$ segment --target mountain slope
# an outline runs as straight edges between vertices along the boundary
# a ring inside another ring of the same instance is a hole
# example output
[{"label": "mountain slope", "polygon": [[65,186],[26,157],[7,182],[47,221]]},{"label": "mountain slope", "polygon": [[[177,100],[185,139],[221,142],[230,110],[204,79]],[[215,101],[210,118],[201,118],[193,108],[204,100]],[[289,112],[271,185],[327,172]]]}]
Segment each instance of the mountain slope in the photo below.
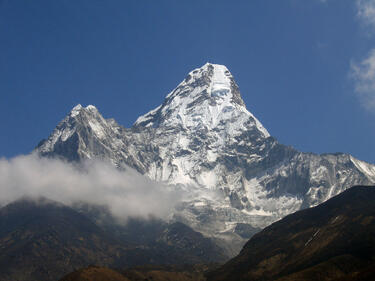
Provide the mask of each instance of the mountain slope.
[{"label": "mountain slope", "polygon": [[126,129],[120,126],[112,119],[104,119],[94,106],[76,106],[56,128],[49,138],[38,145],[36,152],[43,156],[57,156],[73,161],[88,159],[105,159],[120,168],[132,167],[153,180],[168,183],[173,188],[185,190],[187,197],[175,211],[173,219],[184,223],[207,236],[215,237],[220,244],[229,246],[228,251],[236,252],[254,232],[249,232],[249,237],[243,237],[244,232],[238,233],[239,225],[247,225],[248,230],[262,228],[292,212],[319,204],[353,185],[367,185],[375,183],[375,166],[358,160],[346,154],[327,154],[321,155],[299,152],[291,147],[280,144],[246,108],[233,77],[225,66],[207,63],[203,66],[190,72],[186,78],[168,95],[160,106],[137,119],[132,128]]},{"label": "mountain slope", "polygon": [[94,264],[109,265],[115,263],[116,258],[123,250],[121,245],[112,239],[93,223],[84,216],[67,207],[56,202],[41,199],[36,201],[25,199],[10,204],[0,209],[0,280],[55,280],[75,268]]},{"label": "mountain slope", "polygon": [[[215,261],[222,262],[227,259],[222,250],[209,239],[180,223],[169,224],[165,223],[156,225],[160,230],[156,232],[147,233],[147,239],[129,239],[134,235],[116,235],[116,231],[123,232],[133,227],[135,222],[128,225],[113,225],[111,229],[99,226],[85,215],[59,203],[45,199],[32,200],[24,199],[12,203],[0,209],[0,280],[39,280],[56,280],[77,268],[81,268],[93,264],[102,266],[123,267],[151,264],[190,264],[211,262]],[[151,223],[145,222],[139,223],[137,236],[141,236],[143,231],[151,231],[156,228]]]},{"label": "mountain slope", "polygon": [[111,269],[107,268],[94,266],[90,266],[90,267],[78,270],[68,274],[61,279],[59,280],[62,281],[130,281],[130,280],[121,274]]},{"label": "mountain slope", "polygon": [[375,187],[356,186],[347,190],[316,207],[299,211],[267,227],[248,241],[238,256],[231,260],[222,267],[208,275],[208,280],[341,280],[340,278],[350,277],[368,271],[375,265]]},{"label": "mountain slope", "polygon": [[209,266],[203,265],[188,266],[184,265],[185,266],[151,266],[139,267],[118,271],[113,270],[108,268],[93,266],[77,270],[63,277],[60,281],[143,281],[147,280],[158,281],[205,281],[204,272]]},{"label": "mountain slope", "polygon": [[129,218],[126,223],[119,221],[118,218],[113,216],[107,208],[99,207],[86,204],[81,204],[73,206],[73,208],[86,216],[103,230],[108,233],[118,241],[122,242],[132,248],[127,251],[127,265],[135,266],[147,264],[195,264],[227,261],[230,257],[226,254],[224,250],[216,244],[213,240],[202,235],[183,223],[171,221],[167,222],[161,219],[153,218],[146,219]]}]

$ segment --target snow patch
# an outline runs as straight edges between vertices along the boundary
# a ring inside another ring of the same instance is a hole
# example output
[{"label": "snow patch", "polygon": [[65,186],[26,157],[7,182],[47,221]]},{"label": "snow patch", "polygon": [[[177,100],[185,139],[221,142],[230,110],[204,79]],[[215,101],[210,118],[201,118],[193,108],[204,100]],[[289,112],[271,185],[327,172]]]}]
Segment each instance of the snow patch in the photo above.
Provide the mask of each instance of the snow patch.
[{"label": "snow patch", "polygon": [[309,239],[305,244],[304,246],[306,246],[313,240],[315,236],[319,233],[320,229],[318,229],[313,235],[313,236],[309,238]]},{"label": "snow patch", "polygon": [[88,105],[86,108],[87,110],[97,112],[98,111],[97,108],[93,105]]},{"label": "snow patch", "polygon": [[104,138],[105,136],[106,135],[104,130],[102,126],[95,120],[90,120],[88,121],[89,125],[95,134],[98,138]]},{"label": "snow patch", "polygon": [[353,158],[355,157],[350,157],[351,162],[363,173],[368,177],[374,181],[375,183],[375,167],[374,165],[370,165],[367,163],[360,160]]},{"label": "snow patch", "polygon": [[73,117],[77,116],[82,108],[82,105],[80,104],[76,105],[71,111],[70,116]]}]

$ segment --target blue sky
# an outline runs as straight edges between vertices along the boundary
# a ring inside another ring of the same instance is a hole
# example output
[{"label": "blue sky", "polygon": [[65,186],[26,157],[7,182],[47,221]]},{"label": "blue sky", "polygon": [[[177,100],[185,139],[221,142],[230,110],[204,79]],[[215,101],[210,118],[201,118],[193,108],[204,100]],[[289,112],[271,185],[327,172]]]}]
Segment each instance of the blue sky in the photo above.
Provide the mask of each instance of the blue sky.
[{"label": "blue sky", "polygon": [[191,70],[209,62],[226,65],[235,77],[247,107],[279,141],[306,152],[345,152],[375,164],[375,151],[373,147],[375,132],[375,0],[268,0],[240,1],[198,0],[184,1],[169,0],[99,1],[94,0],[60,1],[14,1],[0,0],[0,148],[0,156],[10,157],[30,152],[42,138],[46,138],[72,107],[78,103],[95,105],[106,118],[112,117],[126,127],[131,126],[138,116],[161,104],[164,98]]}]

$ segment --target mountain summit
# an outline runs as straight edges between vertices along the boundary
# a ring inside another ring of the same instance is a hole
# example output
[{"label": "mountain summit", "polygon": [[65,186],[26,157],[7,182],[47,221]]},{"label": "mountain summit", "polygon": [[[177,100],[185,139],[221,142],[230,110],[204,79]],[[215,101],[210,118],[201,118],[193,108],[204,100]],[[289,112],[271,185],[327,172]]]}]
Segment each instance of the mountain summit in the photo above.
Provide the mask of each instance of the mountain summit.
[{"label": "mountain summit", "polygon": [[225,66],[207,63],[203,66],[190,72],[184,80],[168,95],[160,106],[137,119],[132,128],[126,129],[119,125],[112,119],[105,119],[94,106],[83,107],[78,105],[61,121],[49,137],[38,145],[36,152],[43,156],[54,157],[62,157],[70,161],[79,161],[85,159],[102,159],[108,161],[121,168],[131,167],[153,180],[169,184],[171,188],[184,189],[189,196],[173,215],[173,219],[185,223],[206,235],[214,237],[237,250],[254,232],[287,215],[302,208],[312,207],[354,185],[369,185],[375,183],[375,166],[358,160],[347,154],[325,154],[321,155],[300,152],[291,147],[280,144],[246,108],[232,75]]},{"label": "mountain summit", "polygon": [[138,118],[134,125],[136,127],[178,127],[184,130],[224,130],[233,137],[244,129],[258,131],[261,136],[269,138],[269,134],[259,121],[248,111],[242,99],[237,85],[232,75],[226,67],[222,65],[208,63],[203,66],[190,72],[187,76],[166,98],[161,106]]}]

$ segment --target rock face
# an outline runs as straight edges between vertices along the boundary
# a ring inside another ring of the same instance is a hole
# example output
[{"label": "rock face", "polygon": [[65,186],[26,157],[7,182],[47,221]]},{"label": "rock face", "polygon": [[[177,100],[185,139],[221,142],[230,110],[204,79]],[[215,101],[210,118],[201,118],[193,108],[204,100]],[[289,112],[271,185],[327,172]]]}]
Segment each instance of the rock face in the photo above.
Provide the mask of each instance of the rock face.
[{"label": "rock face", "polygon": [[228,262],[216,271],[211,272],[207,276],[209,281],[239,280],[280,280],[374,280],[375,274],[374,260],[375,256],[375,187],[356,186],[347,190],[342,193],[315,207],[299,211],[267,227],[248,241],[238,256]]},{"label": "rock face", "polygon": [[94,106],[83,107],[79,104],[63,119],[46,141],[41,141],[35,151],[41,155],[62,157],[71,161],[79,161],[85,159],[102,159],[111,162],[119,168],[132,167],[153,180],[168,183],[174,188],[185,190],[189,196],[174,213],[174,219],[185,223],[208,236],[215,237],[222,241],[230,240],[232,245],[241,245],[248,237],[244,237],[244,224],[256,231],[285,216],[302,208],[312,207],[356,184],[370,184],[375,182],[375,166],[358,160],[347,154],[327,154],[321,155],[299,152],[291,147],[280,144],[246,108],[234,78],[225,66],[207,63],[200,68],[194,70],[168,95],[160,106],[137,119],[132,128],[126,129],[117,124],[113,119],[104,119]]}]

